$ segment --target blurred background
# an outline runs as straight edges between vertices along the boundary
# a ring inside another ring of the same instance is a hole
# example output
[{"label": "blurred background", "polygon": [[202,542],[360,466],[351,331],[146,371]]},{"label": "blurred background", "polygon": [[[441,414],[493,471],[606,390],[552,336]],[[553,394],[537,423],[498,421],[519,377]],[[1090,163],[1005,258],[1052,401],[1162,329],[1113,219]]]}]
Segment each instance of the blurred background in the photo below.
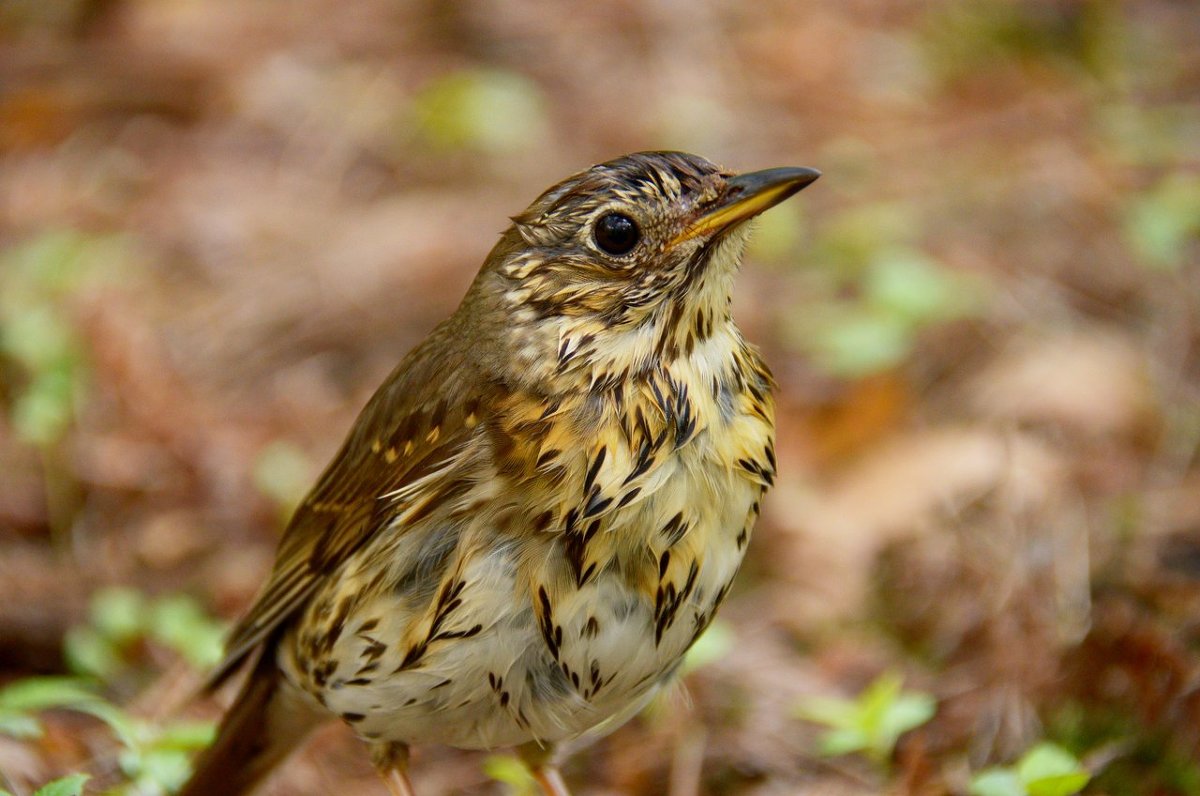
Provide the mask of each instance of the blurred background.
[{"label": "blurred background", "polygon": [[[736,171],[798,164],[823,169],[823,180],[762,218],[738,286],[736,316],[778,375],[780,472],[734,594],[689,661],[685,688],[571,761],[565,773],[578,794],[1157,794],[1200,793],[1200,103],[1200,4],[1186,0],[618,1],[603,3],[395,0],[3,0],[0,10],[0,784],[20,796],[54,779],[55,795],[88,791],[157,795],[178,786],[220,706],[186,702],[232,618],[247,606],[269,568],[285,520],[391,366],[454,307],[508,218],[561,177],[633,149],[689,149]],[[350,732],[337,725],[320,734],[266,790],[272,794],[386,793]],[[528,794],[529,783],[511,758],[428,748],[414,755],[419,793]]]}]

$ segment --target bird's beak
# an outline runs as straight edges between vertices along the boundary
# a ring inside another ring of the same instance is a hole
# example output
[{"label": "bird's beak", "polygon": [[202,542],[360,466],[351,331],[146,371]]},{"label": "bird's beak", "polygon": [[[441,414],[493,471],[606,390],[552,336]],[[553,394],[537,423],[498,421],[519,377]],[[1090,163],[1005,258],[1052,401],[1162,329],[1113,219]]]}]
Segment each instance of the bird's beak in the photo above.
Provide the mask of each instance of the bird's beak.
[{"label": "bird's beak", "polygon": [[763,170],[739,175],[728,180],[726,190],[716,202],[707,208],[669,243],[673,246],[686,240],[724,229],[757,215],[789,198],[820,177],[822,173],[814,169],[799,167],[783,167]]}]

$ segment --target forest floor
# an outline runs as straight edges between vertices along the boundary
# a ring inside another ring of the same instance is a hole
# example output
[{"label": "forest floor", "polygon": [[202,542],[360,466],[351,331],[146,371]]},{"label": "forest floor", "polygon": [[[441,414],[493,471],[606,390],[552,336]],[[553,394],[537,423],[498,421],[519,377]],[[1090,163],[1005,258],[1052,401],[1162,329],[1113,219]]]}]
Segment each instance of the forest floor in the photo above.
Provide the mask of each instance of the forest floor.
[{"label": "forest floor", "polygon": [[[612,3],[164,0],[15,0],[0,7],[0,684],[0,787],[21,795],[54,778],[85,771],[97,792],[152,793],[178,782],[220,702],[188,703],[221,635],[262,584],[287,515],[339,444],[358,410],[398,359],[453,309],[507,219],[562,176],[634,149],[685,148],[739,171],[792,164],[821,168],[821,181],[762,218],[739,282],[734,314],[778,376],[779,474],[734,591],[677,693],[570,760],[564,774],[578,794],[825,794],[1200,793],[1200,101],[1200,4],[1167,0],[974,0],[968,3],[622,0]],[[272,794],[385,793],[359,743],[340,724],[320,733],[266,788]],[[520,792],[525,786],[506,758],[422,747],[413,757],[420,794]]]}]

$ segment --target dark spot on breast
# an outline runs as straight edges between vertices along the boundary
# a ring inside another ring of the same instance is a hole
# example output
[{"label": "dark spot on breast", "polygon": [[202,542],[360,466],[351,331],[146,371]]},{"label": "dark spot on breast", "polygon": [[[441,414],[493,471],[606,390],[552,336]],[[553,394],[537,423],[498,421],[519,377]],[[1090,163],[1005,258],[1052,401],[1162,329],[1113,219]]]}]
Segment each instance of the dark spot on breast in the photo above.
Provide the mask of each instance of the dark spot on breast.
[{"label": "dark spot on breast", "polygon": [[589,501],[584,511],[583,518],[588,519],[604,511],[614,500],[610,497],[601,497],[601,493],[597,492]]},{"label": "dark spot on breast", "polygon": [[600,627],[598,620],[594,616],[590,616],[584,625],[581,630],[580,637],[583,638],[594,638],[598,635]]},{"label": "dark spot on breast", "polygon": [[668,547],[672,546],[680,540],[689,528],[689,524],[684,522],[683,513],[679,512],[670,519],[659,532],[664,539]]},{"label": "dark spot on breast", "polygon": [[641,491],[641,487],[636,487],[623,495],[618,503],[617,508],[622,508],[634,499]]},{"label": "dark spot on breast", "polygon": [[605,460],[607,452],[607,446],[601,446],[595,457],[591,463],[585,477],[583,488],[583,493],[585,497],[591,492],[599,471]]}]

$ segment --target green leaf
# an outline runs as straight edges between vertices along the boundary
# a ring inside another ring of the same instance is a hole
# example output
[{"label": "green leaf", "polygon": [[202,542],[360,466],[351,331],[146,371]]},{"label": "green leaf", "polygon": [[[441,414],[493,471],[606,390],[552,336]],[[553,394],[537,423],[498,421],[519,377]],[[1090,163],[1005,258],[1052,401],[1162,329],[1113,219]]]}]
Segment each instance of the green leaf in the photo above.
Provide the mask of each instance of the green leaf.
[{"label": "green leaf", "polygon": [[96,630],[89,626],[79,626],[69,629],[64,638],[64,655],[70,670],[78,674],[95,677],[104,681],[111,679],[121,668],[123,662],[112,642],[99,634]]},{"label": "green leaf", "polygon": [[1068,796],[1079,791],[1090,779],[1090,775],[1070,752],[1052,743],[1040,743],[1023,756],[1016,766],[1016,772],[1031,796]]},{"label": "green leaf", "polygon": [[1189,175],[1174,175],[1165,179],[1149,192],[1132,200],[1125,214],[1124,225],[1125,237],[1136,254],[1149,265],[1160,268],[1176,268],[1181,265],[1188,245],[1195,244],[1200,237],[1200,178]]},{"label": "green leaf", "polygon": [[831,730],[824,735],[820,744],[820,753],[825,756],[837,756],[866,750],[871,747],[871,739],[859,727],[846,727]]},{"label": "green leaf", "polygon": [[11,313],[0,328],[0,344],[7,354],[33,372],[38,372],[75,355],[78,349],[74,331],[64,319],[47,304],[35,304]]},{"label": "green leaf", "polygon": [[35,791],[34,796],[81,796],[85,783],[91,778],[87,774],[79,773],[61,778],[48,783]]},{"label": "green leaf", "polygon": [[947,270],[931,258],[912,248],[891,247],[879,253],[871,262],[864,276],[864,298],[871,305],[883,312],[896,316],[914,325],[925,324],[961,316],[974,302],[974,291],[966,280]]},{"label": "green leaf", "polygon": [[1029,796],[1071,796],[1080,792],[1092,778],[1086,771],[1072,774],[1065,774],[1041,778],[1027,783],[1026,786]]},{"label": "green leaf", "polygon": [[830,373],[844,377],[857,378],[888,369],[897,365],[907,356],[911,348],[912,337],[908,324],[896,317],[858,310],[851,310],[818,327],[807,339],[806,344],[817,363]]},{"label": "green leaf", "polygon": [[1017,765],[1017,771],[1023,781],[1028,782],[1045,777],[1068,773],[1073,773],[1081,769],[1078,761],[1070,752],[1055,744],[1045,742],[1037,745],[1024,754]]},{"label": "green leaf", "polygon": [[91,715],[105,723],[128,749],[137,747],[146,733],[138,723],[128,716],[118,707],[108,702],[101,700],[73,705],[72,709]]},{"label": "green leaf", "polygon": [[885,672],[875,679],[860,695],[857,700],[859,707],[859,724],[870,727],[877,727],[881,725],[885,713],[894,703],[900,694],[902,686],[902,679],[896,672]]},{"label": "green leaf", "polygon": [[155,749],[175,749],[183,751],[190,751],[199,750],[207,747],[216,739],[216,722],[204,721],[187,721],[174,723],[163,729],[154,742]]},{"label": "green leaf", "polygon": [[90,612],[92,625],[104,637],[116,643],[127,643],[140,638],[145,632],[147,621],[147,600],[141,593],[133,589],[122,587],[113,587],[100,590],[92,598]]},{"label": "green leaf", "polygon": [[42,677],[19,680],[0,690],[0,733],[19,738],[34,738],[42,736],[42,725],[33,714],[50,709],[67,708],[76,709],[98,702],[99,698],[87,683],[76,678],[58,677]]},{"label": "green leaf", "polygon": [[928,694],[902,691],[902,679],[897,673],[885,672],[860,693],[855,700],[819,697],[807,699],[796,707],[799,717],[825,725],[831,729],[821,739],[821,754],[834,755],[863,751],[882,764],[891,754],[900,735],[927,722],[936,712],[936,701]]},{"label": "green leaf", "polygon": [[798,717],[812,722],[826,725],[833,728],[844,728],[857,724],[858,714],[858,709],[855,701],[833,697],[810,697],[804,699],[797,707],[795,712]]},{"label": "green leaf", "polygon": [[972,777],[969,788],[969,793],[973,796],[1027,796],[1026,790],[1016,773],[1008,769],[1000,768],[990,768]]},{"label": "green leaf", "polygon": [[486,776],[507,786],[510,794],[514,796],[532,796],[536,791],[537,784],[526,765],[516,757],[511,755],[491,755],[484,760],[483,769]]},{"label": "green leaf", "polygon": [[187,751],[172,749],[151,749],[138,754],[123,755],[121,761],[122,770],[130,777],[144,786],[151,783],[163,791],[172,792],[177,790],[186,782],[192,771],[190,755]]},{"label": "green leaf", "polygon": [[61,439],[73,420],[76,398],[77,380],[69,368],[63,367],[36,373],[25,390],[13,403],[11,419],[18,436],[23,442],[40,446],[47,446]]},{"label": "green leaf", "polygon": [[1012,767],[986,769],[972,778],[970,793],[974,796],[1071,796],[1082,790],[1091,779],[1091,775],[1071,753],[1056,744],[1045,742],[1037,745],[1031,749]]},{"label": "green leaf", "polygon": [[34,712],[55,708],[73,707],[82,704],[97,701],[99,698],[90,684],[78,678],[53,676],[28,678],[14,682],[0,690],[0,710],[19,712]]},{"label": "green leaf", "polygon": [[21,740],[40,738],[44,732],[42,725],[36,718],[20,713],[9,713],[0,711],[0,733]]},{"label": "green leaf", "polygon": [[936,713],[936,700],[930,695],[923,693],[909,692],[898,696],[894,702],[886,708],[881,717],[878,732],[880,751],[887,754],[903,734],[928,722]]},{"label": "green leaf", "polygon": [[213,666],[220,660],[223,653],[225,626],[207,615],[197,601],[186,595],[176,595],[164,598],[153,604],[149,612],[149,635],[183,655],[192,665],[202,668]]}]

